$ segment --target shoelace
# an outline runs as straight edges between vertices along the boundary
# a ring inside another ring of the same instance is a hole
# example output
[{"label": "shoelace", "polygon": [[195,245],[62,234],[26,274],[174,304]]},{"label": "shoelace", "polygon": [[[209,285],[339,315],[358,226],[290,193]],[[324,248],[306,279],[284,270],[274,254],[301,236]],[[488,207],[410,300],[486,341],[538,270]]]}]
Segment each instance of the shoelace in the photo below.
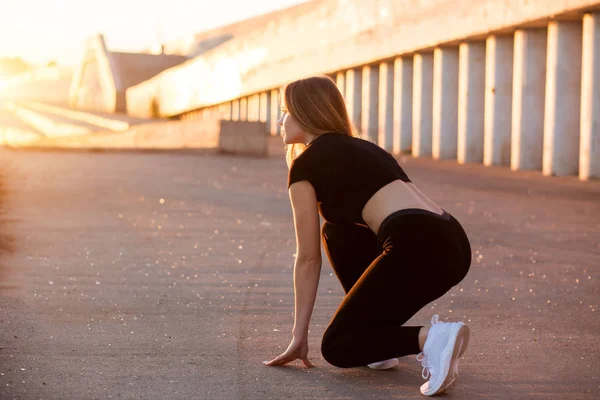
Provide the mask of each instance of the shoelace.
[{"label": "shoelace", "polygon": [[422,375],[423,379],[428,379],[431,375],[430,370],[430,366],[427,358],[424,354],[424,352],[420,352],[416,357],[417,361],[421,361],[421,365],[423,366]]},{"label": "shoelace", "polygon": [[[431,375],[432,377],[432,372],[435,372],[431,365],[430,366],[429,361],[423,351],[416,356],[417,361],[421,361],[421,364],[423,368],[422,373],[423,380],[424,379],[428,379]],[[439,323],[439,318],[438,314],[434,314],[431,320],[431,325],[433,326],[435,324]]]}]

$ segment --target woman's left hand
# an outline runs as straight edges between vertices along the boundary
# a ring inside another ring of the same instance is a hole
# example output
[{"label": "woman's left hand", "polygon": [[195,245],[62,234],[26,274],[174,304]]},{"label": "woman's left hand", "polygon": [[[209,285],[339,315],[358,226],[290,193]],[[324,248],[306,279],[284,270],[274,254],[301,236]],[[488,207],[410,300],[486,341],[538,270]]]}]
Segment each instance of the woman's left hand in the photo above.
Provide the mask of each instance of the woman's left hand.
[{"label": "woman's left hand", "polygon": [[266,366],[277,366],[286,364],[297,359],[301,359],[306,367],[315,367],[308,359],[308,343],[307,339],[299,339],[293,338],[292,342],[291,342],[286,351],[272,360],[263,362]]}]

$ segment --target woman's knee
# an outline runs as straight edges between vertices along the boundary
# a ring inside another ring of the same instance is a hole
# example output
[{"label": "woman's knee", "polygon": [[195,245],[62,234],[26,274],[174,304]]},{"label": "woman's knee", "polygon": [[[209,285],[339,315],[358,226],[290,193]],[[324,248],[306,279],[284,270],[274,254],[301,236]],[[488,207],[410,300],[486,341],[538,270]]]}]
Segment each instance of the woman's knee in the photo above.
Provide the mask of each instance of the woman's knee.
[{"label": "woman's knee", "polygon": [[330,334],[329,335],[326,333],[323,338],[321,346],[321,352],[323,357],[327,362],[336,367],[341,368],[346,368],[355,367],[350,362],[346,356],[352,352],[348,349],[344,348],[343,342],[340,338]]}]

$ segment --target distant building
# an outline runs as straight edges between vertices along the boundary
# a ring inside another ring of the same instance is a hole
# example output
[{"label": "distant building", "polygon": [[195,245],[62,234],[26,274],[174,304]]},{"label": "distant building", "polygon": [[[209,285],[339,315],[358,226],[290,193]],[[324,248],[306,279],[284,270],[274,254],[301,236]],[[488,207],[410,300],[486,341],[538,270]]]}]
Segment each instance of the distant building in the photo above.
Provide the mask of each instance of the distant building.
[{"label": "distant building", "polygon": [[82,62],[76,67],[71,84],[69,96],[69,103],[72,108],[109,112],[125,112],[127,107],[125,93],[128,88],[153,77],[163,71],[187,61],[188,57],[180,55],[137,53],[114,52],[107,49],[103,35],[98,35],[88,40]]}]

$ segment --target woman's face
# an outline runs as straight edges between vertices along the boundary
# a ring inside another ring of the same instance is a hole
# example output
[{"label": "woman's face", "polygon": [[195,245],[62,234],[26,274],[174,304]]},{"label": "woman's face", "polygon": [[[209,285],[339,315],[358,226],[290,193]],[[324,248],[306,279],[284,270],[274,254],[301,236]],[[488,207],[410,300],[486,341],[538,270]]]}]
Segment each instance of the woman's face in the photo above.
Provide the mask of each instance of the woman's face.
[{"label": "woman's face", "polygon": [[281,132],[284,143],[288,145],[296,143],[306,143],[307,135],[298,124],[296,120],[288,113],[282,110],[282,117],[278,120],[278,124],[282,127]]}]

